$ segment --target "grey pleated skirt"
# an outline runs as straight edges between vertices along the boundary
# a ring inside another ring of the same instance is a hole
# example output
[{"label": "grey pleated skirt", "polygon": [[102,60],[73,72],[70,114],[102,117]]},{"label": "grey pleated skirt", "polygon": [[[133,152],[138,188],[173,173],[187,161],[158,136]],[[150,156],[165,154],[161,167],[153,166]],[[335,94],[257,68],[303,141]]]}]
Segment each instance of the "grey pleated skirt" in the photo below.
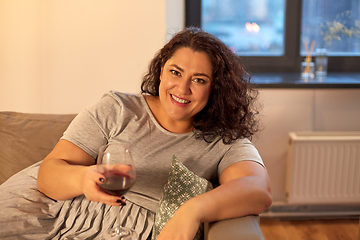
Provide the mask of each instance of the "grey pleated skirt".
[{"label": "grey pleated skirt", "polygon": [[79,196],[73,199],[62,201],[55,201],[47,197],[36,189],[36,180],[38,165],[34,165],[13,176],[0,186],[0,239],[58,239],[65,240],[67,237],[81,239],[101,239],[101,233],[119,224],[127,227],[134,228],[139,235],[139,240],[147,240],[150,235],[154,221],[155,213],[128,201],[125,207],[115,207],[87,200],[84,196]]},{"label": "grey pleated skirt", "polygon": [[146,240],[151,232],[155,214],[129,201],[128,200],[126,206],[119,207],[115,207],[87,200],[84,196],[79,196],[79,197],[59,203],[62,206],[58,206],[59,210],[54,223],[54,228],[50,233],[51,239],[66,239],[66,237],[81,239],[101,239],[101,233],[120,224],[122,226],[133,228],[139,235],[139,240]]}]

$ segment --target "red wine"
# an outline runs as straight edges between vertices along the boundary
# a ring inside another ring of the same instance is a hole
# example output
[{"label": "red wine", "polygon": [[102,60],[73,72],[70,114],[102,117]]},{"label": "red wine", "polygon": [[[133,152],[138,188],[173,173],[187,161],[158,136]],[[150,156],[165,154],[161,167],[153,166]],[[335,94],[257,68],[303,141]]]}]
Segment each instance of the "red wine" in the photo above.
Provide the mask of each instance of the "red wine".
[{"label": "red wine", "polygon": [[121,172],[105,172],[104,175],[106,179],[104,183],[98,185],[101,189],[104,192],[108,194],[117,196],[124,195],[131,187],[135,182],[135,180],[133,177]]}]

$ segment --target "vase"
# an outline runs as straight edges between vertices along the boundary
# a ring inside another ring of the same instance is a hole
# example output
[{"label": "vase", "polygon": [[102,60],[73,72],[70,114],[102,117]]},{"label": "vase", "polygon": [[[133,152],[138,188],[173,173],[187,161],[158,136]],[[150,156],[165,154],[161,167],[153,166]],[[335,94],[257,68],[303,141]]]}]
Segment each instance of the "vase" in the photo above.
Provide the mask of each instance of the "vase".
[{"label": "vase", "polygon": [[316,77],[323,78],[327,76],[328,58],[327,53],[327,49],[323,48],[317,48],[315,52],[315,73]]},{"label": "vase", "polygon": [[309,61],[305,61],[301,63],[301,78],[304,80],[310,80],[314,78],[314,62]]}]

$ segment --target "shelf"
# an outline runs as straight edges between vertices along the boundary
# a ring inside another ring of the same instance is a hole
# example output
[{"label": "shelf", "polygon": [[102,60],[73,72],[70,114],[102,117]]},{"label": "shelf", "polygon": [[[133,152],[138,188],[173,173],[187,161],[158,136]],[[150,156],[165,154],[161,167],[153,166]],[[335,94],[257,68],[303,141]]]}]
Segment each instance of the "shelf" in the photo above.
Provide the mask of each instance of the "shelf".
[{"label": "shelf", "polygon": [[326,78],[315,78],[311,80],[302,80],[299,73],[256,73],[252,74],[251,82],[253,83],[256,88],[360,88],[360,72],[348,73],[330,72]]}]

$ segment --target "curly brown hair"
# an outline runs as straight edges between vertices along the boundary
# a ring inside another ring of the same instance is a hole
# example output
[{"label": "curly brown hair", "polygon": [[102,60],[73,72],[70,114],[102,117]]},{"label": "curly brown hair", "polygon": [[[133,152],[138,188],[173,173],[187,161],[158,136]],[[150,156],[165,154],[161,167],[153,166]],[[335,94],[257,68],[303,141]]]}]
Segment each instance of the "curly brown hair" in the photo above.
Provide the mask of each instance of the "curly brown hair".
[{"label": "curly brown hair", "polygon": [[161,68],[165,65],[166,61],[172,57],[176,50],[183,47],[187,47],[195,51],[207,54],[213,66],[213,77],[211,94],[207,104],[195,117],[193,123],[194,128],[199,130],[199,134],[205,141],[210,142],[214,140],[219,135],[225,144],[228,144],[239,138],[250,138],[254,133],[258,131],[258,121],[257,116],[259,112],[255,108],[254,103],[259,91],[252,88],[250,81],[250,76],[244,68],[240,58],[231,51],[224,43],[214,36],[198,28],[191,27],[184,30],[175,35],[154,57],[149,66],[148,72],[144,77],[141,86],[142,93],[146,93],[154,96],[159,96],[159,89]]}]

